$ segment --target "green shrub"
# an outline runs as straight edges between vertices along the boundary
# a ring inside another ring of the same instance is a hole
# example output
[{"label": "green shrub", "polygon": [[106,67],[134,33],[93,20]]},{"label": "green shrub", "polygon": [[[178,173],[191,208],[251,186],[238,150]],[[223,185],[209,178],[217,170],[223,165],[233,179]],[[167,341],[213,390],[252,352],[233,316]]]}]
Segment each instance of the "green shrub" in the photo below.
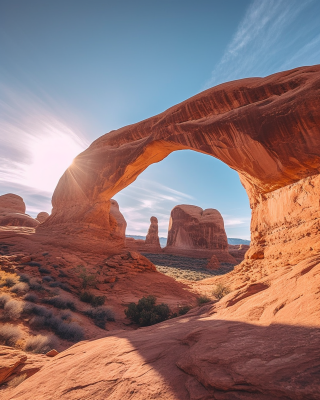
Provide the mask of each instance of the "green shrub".
[{"label": "green shrub", "polygon": [[91,293],[87,291],[85,291],[80,294],[80,300],[84,302],[89,303],[94,307],[102,306],[105,302],[106,296],[96,296]]},{"label": "green shrub", "polygon": [[220,283],[216,285],[212,293],[218,300],[222,299],[225,296],[231,292],[229,291],[231,291],[229,287]]},{"label": "green shrub", "polygon": [[197,300],[198,305],[200,306],[211,301],[211,300],[208,296],[204,295],[202,295],[198,297]]},{"label": "green shrub", "polygon": [[89,274],[84,266],[80,265],[78,267],[78,276],[81,281],[81,286],[84,290],[85,289],[89,286],[93,286],[95,283],[95,276],[91,274]]},{"label": "green shrub", "polygon": [[185,315],[188,311],[190,311],[192,307],[187,305],[188,306],[183,306],[179,308],[178,314],[181,316],[181,315]]},{"label": "green shrub", "polygon": [[163,304],[156,305],[156,297],[151,295],[140,299],[137,304],[132,302],[128,306],[128,307],[125,311],[125,316],[141,326],[147,326],[155,324],[161,322],[170,318],[171,312],[167,304],[161,303]]}]

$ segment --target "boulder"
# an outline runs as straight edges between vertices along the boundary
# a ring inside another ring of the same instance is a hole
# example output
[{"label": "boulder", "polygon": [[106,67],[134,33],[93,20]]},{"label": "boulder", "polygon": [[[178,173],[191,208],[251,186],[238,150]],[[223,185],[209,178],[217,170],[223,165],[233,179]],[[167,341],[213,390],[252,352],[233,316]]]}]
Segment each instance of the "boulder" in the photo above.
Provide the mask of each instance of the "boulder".
[{"label": "boulder", "polygon": [[42,212],[38,213],[38,214],[36,218],[38,222],[39,220],[39,223],[43,223],[44,222],[49,218],[49,214],[46,212]]},{"label": "boulder", "polygon": [[26,208],[25,204],[23,200],[20,196],[11,193],[0,196],[0,226],[8,226],[27,227],[36,228],[40,223],[35,219],[26,214],[25,215]]},{"label": "boulder", "polygon": [[14,213],[25,214],[26,210],[26,207],[24,202],[22,198],[19,196],[15,194],[9,193],[10,194],[5,194],[0,196],[0,215],[3,213]]}]

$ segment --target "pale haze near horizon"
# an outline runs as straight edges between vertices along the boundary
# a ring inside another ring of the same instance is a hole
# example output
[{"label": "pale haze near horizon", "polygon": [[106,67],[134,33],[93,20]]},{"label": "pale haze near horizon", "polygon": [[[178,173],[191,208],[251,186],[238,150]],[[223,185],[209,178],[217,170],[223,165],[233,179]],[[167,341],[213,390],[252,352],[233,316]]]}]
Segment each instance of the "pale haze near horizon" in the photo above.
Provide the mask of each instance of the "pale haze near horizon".
[{"label": "pale haze near horizon", "polygon": [[[116,3],[107,1],[57,1],[53,2],[0,0],[0,43],[2,55],[0,62],[0,194],[11,192],[24,197],[29,215],[35,216],[39,211],[51,211],[51,196],[59,178],[75,156],[94,140],[108,131],[151,117],[209,87],[231,80],[254,76],[264,76],[287,69],[320,63],[320,2],[316,0],[300,2],[296,0],[212,1],[164,1],[158,4],[146,1],[120,1]],[[212,157],[190,151],[181,151],[170,154],[163,162],[152,165],[138,177],[136,181],[115,196],[128,223],[127,234],[146,235],[152,214],[159,219],[159,235],[166,237],[170,212],[176,204],[194,204],[203,208],[217,208],[223,216],[228,237],[250,238],[250,211],[248,199],[236,172]]]}]

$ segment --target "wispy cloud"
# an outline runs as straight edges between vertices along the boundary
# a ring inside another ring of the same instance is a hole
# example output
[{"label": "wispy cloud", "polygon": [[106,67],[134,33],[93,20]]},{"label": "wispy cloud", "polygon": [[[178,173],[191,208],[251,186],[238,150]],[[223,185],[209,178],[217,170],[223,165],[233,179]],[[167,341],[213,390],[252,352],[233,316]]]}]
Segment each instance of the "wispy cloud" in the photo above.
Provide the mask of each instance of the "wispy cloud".
[{"label": "wispy cloud", "polygon": [[159,236],[167,236],[168,227],[171,209],[177,204],[190,203],[190,200],[195,198],[192,195],[178,191],[168,186],[152,181],[145,179],[139,177],[136,181],[116,195],[115,198],[121,204],[120,209],[127,222],[127,234],[146,235],[150,224],[150,216],[157,216],[159,223]]},{"label": "wispy cloud", "polygon": [[[52,193],[59,179],[74,157],[86,148],[88,144],[83,135],[58,116],[50,106],[49,100],[45,101],[26,90],[17,92],[1,84],[0,89],[1,94],[0,103],[0,135],[1,139],[0,156],[0,194],[7,193],[12,187],[18,195],[29,197],[29,209],[36,213],[36,207],[41,205],[40,198],[51,199]],[[44,203],[47,212],[48,206],[47,199]]]},{"label": "wispy cloud", "polygon": [[[214,69],[211,77],[206,84],[205,88],[228,81],[253,76],[264,76],[284,69],[288,69],[303,65],[320,63],[320,54],[319,47],[320,43],[319,5],[316,0],[306,0],[302,1],[294,0],[254,0],[249,7],[234,36],[226,50],[221,60]],[[312,8],[318,8],[314,12],[312,18],[307,18],[306,12],[312,15]],[[300,18],[306,18],[305,23],[298,23]]]}]

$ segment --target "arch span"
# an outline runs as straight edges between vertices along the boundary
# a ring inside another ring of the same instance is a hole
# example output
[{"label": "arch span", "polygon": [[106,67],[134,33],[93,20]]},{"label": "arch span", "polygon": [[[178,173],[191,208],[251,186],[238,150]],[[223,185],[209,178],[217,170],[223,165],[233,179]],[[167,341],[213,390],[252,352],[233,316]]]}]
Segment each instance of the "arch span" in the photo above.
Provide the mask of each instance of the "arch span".
[{"label": "arch span", "polygon": [[[79,155],[61,178],[52,197],[53,213],[40,229],[59,227],[68,224],[68,229],[72,231],[72,226],[100,230],[105,238],[114,238],[118,235],[110,211],[110,200],[115,194],[135,180],[137,176],[151,164],[162,160],[174,150],[189,149],[211,155],[221,160],[239,173],[241,181],[247,191],[253,213],[251,228],[253,242],[256,247],[252,253],[252,257],[263,257],[262,248],[267,241],[265,233],[270,234],[270,223],[264,218],[268,209],[269,218],[277,225],[283,216],[287,214],[283,202],[290,202],[284,188],[319,174],[320,164],[320,65],[311,67],[303,67],[262,78],[251,78],[225,83],[207,90],[147,120],[112,131],[93,142],[89,148]],[[282,211],[272,211],[271,200],[277,198],[277,210],[282,203]]]}]

